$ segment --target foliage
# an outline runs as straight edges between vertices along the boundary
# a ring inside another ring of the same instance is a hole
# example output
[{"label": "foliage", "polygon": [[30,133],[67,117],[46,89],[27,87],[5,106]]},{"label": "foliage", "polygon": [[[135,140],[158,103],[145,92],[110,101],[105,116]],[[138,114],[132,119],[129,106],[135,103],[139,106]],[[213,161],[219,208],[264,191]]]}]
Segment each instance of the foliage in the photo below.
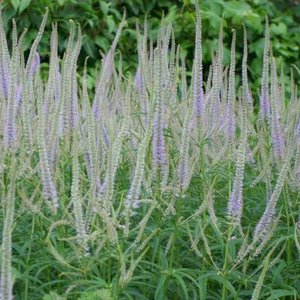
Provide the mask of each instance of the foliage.
[{"label": "foliage", "polygon": [[[187,58],[187,64],[190,68],[192,64],[195,14],[191,0],[181,0],[176,3],[167,0],[151,1],[141,1],[129,0],[123,1],[91,0],[87,1],[69,0],[54,1],[50,0],[3,0],[5,26],[9,32],[11,19],[15,18],[20,29],[25,28],[29,29],[24,42],[24,49],[28,49],[36,34],[36,29],[44,12],[44,7],[49,7],[49,15],[48,24],[57,20],[60,35],[59,40],[59,52],[63,53],[66,47],[66,41],[69,30],[68,20],[72,19],[80,24],[84,32],[83,45],[79,65],[82,66],[86,56],[90,57],[90,66],[96,65],[99,58],[99,50],[106,53],[116,31],[117,24],[121,21],[123,8],[127,14],[127,24],[120,41],[119,48],[125,62],[125,68],[132,70],[136,65],[136,40],[135,31],[136,21],[143,23],[146,14],[150,37],[155,38],[164,10],[164,23],[172,22],[177,43],[181,45]],[[206,73],[207,73],[212,51],[216,50],[217,45],[215,37],[217,36],[221,22],[225,30],[225,40],[229,42],[232,27],[237,30],[237,46],[240,54],[242,47],[242,22],[246,25],[249,35],[250,74],[252,81],[256,81],[261,67],[261,58],[263,50],[263,29],[265,21],[265,15],[269,17],[274,54],[282,59],[288,65],[299,61],[299,50],[300,30],[298,25],[300,18],[300,4],[292,1],[246,0],[203,0],[200,2],[203,22],[203,34],[205,41],[203,52]],[[49,52],[49,33],[45,33],[39,48],[41,56],[45,57]],[[225,61],[229,62],[229,48],[225,47]]]}]

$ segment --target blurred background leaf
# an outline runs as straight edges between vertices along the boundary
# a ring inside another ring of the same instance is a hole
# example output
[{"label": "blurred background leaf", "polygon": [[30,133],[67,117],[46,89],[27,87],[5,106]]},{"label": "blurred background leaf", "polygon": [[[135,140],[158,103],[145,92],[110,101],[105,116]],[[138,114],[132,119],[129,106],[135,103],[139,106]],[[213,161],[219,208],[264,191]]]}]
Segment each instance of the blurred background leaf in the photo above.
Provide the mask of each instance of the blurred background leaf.
[{"label": "blurred background leaf", "polygon": [[[155,0],[151,1],[133,0],[60,0],[56,1],[48,0],[2,0],[3,17],[7,34],[11,37],[11,21],[14,17],[18,24],[19,32],[24,28],[28,28],[24,44],[25,50],[29,48],[37,32],[45,7],[49,8],[48,28],[39,47],[40,55],[46,60],[49,53],[50,27],[51,22],[57,21],[59,31],[59,51],[61,56],[65,48],[69,32],[69,19],[73,19],[81,25],[84,34],[82,51],[79,60],[79,66],[82,68],[85,56],[90,56],[89,69],[95,69],[101,60],[100,52],[107,52],[116,32],[124,10],[126,10],[127,24],[124,30],[118,47],[122,54],[123,64],[125,71],[135,70],[137,61],[135,28],[137,20],[142,25],[146,16],[149,26],[149,37],[155,38],[161,20],[164,15],[164,23],[172,22],[176,39],[187,59],[187,67],[191,68],[194,46],[194,22],[195,18],[194,5],[194,0]],[[260,74],[261,68],[261,59],[263,48],[263,40],[265,16],[269,16],[272,42],[275,55],[288,65],[297,63],[299,67],[300,53],[300,0],[227,0],[201,0],[200,4],[203,22],[203,48],[204,72],[208,72],[208,65],[211,61],[211,56],[217,45],[217,37],[221,22],[223,22],[225,47],[225,63],[229,62],[229,51],[232,27],[237,30],[237,52],[242,53],[242,22],[246,25],[248,30],[250,79],[255,82]]]}]

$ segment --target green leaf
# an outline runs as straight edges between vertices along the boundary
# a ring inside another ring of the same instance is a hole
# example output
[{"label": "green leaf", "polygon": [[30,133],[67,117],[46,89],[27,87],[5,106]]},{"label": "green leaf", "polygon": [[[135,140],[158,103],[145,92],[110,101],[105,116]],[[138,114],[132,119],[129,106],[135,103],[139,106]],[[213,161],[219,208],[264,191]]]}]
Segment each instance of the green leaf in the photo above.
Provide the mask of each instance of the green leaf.
[{"label": "green leaf", "polygon": [[103,1],[100,1],[100,8],[104,15],[107,15],[109,11],[110,4]]},{"label": "green leaf", "polygon": [[85,292],[80,296],[79,300],[113,300],[113,298],[109,289],[100,289],[102,290],[90,291]]},{"label": "green leaf", "polygon": [[14,283],[17,279],[18,279],[22,278],[22,275],[18,269],[14,268],[12,268],[12,275]]},{"label": "green leaf", "polygon": [[160,279],[155,292],[155,300],[161,300],[166,299],[165,290],[165,285],[167,280],[167,276],[165,275],[163,275]]},{"label": "green leaf", "polygon": [[255,53],[257,57],[261,57],[263,53],[264,45],[264,39],[262,38],[260,39],[259,39],[252,43],[249,47],[250,53]]},{"label": "green leaf", "polygon": [[221,21],[221,17],[217,15],[212,11],[203,11],[202,15],[202,19],[204,20],[208,20],[209,22],[209,24],[213,29],[218,30],[220,27]]},{"label": "green leaf", "polygon": [[50,292],[50,294],[45,295],[43,298],[43,300],[66,300],[66,298],[58,295],[58,294],[54,292]]},{"label": "green leaf", "polygon": [[32,0],[21,0],[20,2],[19,9],[19,13],[21,13],[30,5],[31,1]]},{"label": "green leaf", "polygon": [[231,283],[225,276],[214,270],[210,271],[209,271],[199,277],[199,280],[201,280],[204,278],[208,278],[209,280],[216,281],[223,285],[227,290],[231,292],[231,294],[235,297],[237,294],[237,292],[234,287]]},{"label": "green leaf", "polygon": [[271,24],[270,29],[271,33],[275,34],[276,35],[280,35],[282,36],[287,34],[287,26],[283,23],[278,23],[280,24],[275,25],[277,24]]},{"label": "green leaf", "polygon": [[279,299],[283,297],[290,296],[296,296],[296,291],[293,291],[295,292],[288,290],[279,289],[275,290],[272,290],[272,295],[265,300],[275,300]]},{"label": "green leaf", "polygon": [[17,11],[20,4],[20,0],[10,0],[11,3],[16,11]]},{"label": "green leaf", "polygon": [[108,32],[111,33],[115,30],[116,26],[116,24],[113,18],[111,17],[113,16],[107,16],[106,21],[107,26],[108,28]]},{"label": "green leaf", "polygon": [[201,10],[208,12],[208,11],[213,12],[219,16],[222,16],[222,14],[224,10],[224,2],[221,0],[208,0],[210,1],[205,1],[200,7]]},{"label": "green leaf", "polygon": [[255,287],[252,295],[251,300],[258,300],[260,296],[261,288],[262,290],[264,280],[267,273],[270,267],[270,263],[271,257],[276,248],[278,244],[278,241],[275,246],[270,250],[263,262],[263,267],[260,275]]},{"label": "green leaf", "polygon": [[255,30],[256,32],[261,33],[263,31],[262,20],[261,16],[256,13],[252,12],[247,16],[246,20],[245,18],[245,23],[249,29]]},{"label": "green leaf", "polygon": [[96,48],[94,43],[89,37],[85,36],[83,39],[83,47],[86,52],[91,58],[95,58],[96,56]]},{"label": "green leaf", "polygon": [[183,279],[178,274],[174,273],[172,276],[174,277],[172,278],[175,278],[177,282],[181,287],[182,291],[183,291],[184,299],[187,299],[188,300],[189,298],[188,290]]},{"label": "green leaf", "polygon": [[95,45],[96,45],[106,52],[107,51],[108,51],[110,45],[108,40],[106,40],[108,39],[102,36],[98,36],[94,38]]},{"label": "green leaf", "polygon": [[228,17],[237,17],[242,18],[246,16],[251,12],[251,8],[247,3],[240,1],[230,1],[228,2],[224,2],[225,16]]}]

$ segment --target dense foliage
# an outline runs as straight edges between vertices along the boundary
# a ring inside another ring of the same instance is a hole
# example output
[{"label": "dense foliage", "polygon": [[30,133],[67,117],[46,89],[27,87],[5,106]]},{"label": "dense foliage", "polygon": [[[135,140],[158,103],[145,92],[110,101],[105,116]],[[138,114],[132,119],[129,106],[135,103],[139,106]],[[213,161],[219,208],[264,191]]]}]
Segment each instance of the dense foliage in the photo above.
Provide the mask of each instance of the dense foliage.
[{"label": "dense foliage", "polygon": [[[149,36],[155,39],[163,12],[165,23],[172,22],[176,40],[181,46],[183,52],[187,57],[187,66],[191,67],[193,55],[193,45],[195,13],[193,7],[194,1],[188,0],[171,1],[167,0],[142,1],[138,0],[60,0],[56,1],[48,0],[3,0],[5,27],[9,36],[11,36],[11,19],[15,18],[19,28],[28,28],[28,32],[24,39],[23,47],[28,50],[37,32],[36,29],[44,12],[44,7],[49,7],[48,25],[54,21],[58,22],[59,36],[59,53],[62,54],[67,45],[66,41],[69,30],[69,18],[80,24],[84,32],[82,44],[83,48],[77,65],[83,66],[85,57],[90,56],[89,68],[95,66],[99,60],[99,50],[106,53],[113,39],[118,24],[121,20],[123,8],[127,14],[126,24],[118,47],[121,52],[125,62],[124,66],[126,70],[133,70],[136,66],[136,47],[137,43],[135,31],[137,19],[142,25],[146,14],[149,27]],[[263,51],[263,26],[266,14],[270,19],[270,31],[272,38],[272,45],[275,55],[282,58],[288,66],[300,59],[300,51],[299,47],[300,33],[299,25],[300,17],[300,3],[292,0],[278,0],[274,1],[264,0],[201,0],[201,7],[205,42],[203,46],[203,53],[204,69],[206,73],[211,59],[212,52],[217,50],[217,42],[215,38],[218,34],[221,22],[224,28],[224,38],[226,42],[224,56],[226,64],[228,63],[230,50],[228,46],[230,42],[231,28],[237,29],[237,45],[238,53],[242,52],[242,38],[243,34],[242,23],[246,25],[248,32],[250,64],[249,64],[251,83],[257,82],[261,66],[261,58]],[[39,51],[43,59],[49,52],[49,39],[50,33],[46,32],[39,46]],[[129,46],[127,40],[131,41]]]},{"label": "dense foliage", "polygon": [[[16,22],[12,26],[12,44],[8,45],[1,17],[0,20],[0,185],[1,263],[0,300],[18,300],[41,299],[45,300],[180,299],[300,299],[300,103],[294,79],[295,69],[287,78],[275,57],[270,37],[272,26],[266,18],[258,92],[251,90],[248,65],[248,43],[251,36],[244,26],[241,52],[237,53],[237,30],[232,30],[230,52],[227,61],[223,27],[215,39],[217,45],[207,72],[203,68],[206,40],[202,32],[200,9],[196,4],[195,30],[192,67],[185,61],[185,49],[175,44],[176,29],[166,20],[160,22],[155,40],[146,26],[137,28],[134,35],[137,40],[137,69],[131,73],[124,73],[121,56],[115,54],[127,22],[122,18],[111,45],[107,49],[96,77],[95,90],[88,88],[87,67],[91,61],[86,59],[83,73],[77,70],[81,47],[84,42],[80,26],[71,20],[69,36],[63,55],[58,55],[59,42],[56,22],[52,24],[52,31],[47,24],[48,9],[32,44],[25,47],[26,31],[17,32]],[[47,71],[42,73],[40,59],[42,36],[51,38]],[[13,1],[19,12],[30,1]],[[127,36],[127,44],[134,40]]]}]

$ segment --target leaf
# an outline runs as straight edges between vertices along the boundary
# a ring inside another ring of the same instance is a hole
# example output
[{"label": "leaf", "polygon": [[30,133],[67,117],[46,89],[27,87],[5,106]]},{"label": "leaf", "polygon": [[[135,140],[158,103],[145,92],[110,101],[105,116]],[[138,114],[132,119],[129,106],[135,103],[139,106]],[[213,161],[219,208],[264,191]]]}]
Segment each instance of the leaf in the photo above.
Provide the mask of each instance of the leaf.
[{"label": "leaf", "polygon": [[108,51],[109,47],[110,46],[108,41],[107,38],[100,36],[96,36],[94,40],[95,44],[96,45],[106,52]]},{"label": "leaf", "polygon": [[222,19],[212,11],[203,11],[202,15],[202,19],[204,20],[208,20],[209,24],[212,28],[216,30],[220,28],[221,21]]},{"label": "leaf", "polygon": [[66,298],[58,295],[58,294],[54,292],[50,292],[50,294],[44,295],[43,300],[66,300]]},{"label": "leaf", "polygon": [[12,268],[12,275],[14,283],[17,279],[18,279],[22,278],[22,275],[18,269],[14,268]]},{"label": "leaf", "polygon": [[251,11],[245,20],[245,23],[249,29],[254,30],[259,33],[262,33],[263,29],[262,23],[262,19],[259,14],[252,12]]},{"label": "leaf", "polygon": [[240,1],[231,1],[227,2],[224,2],[224,6],[225,12],[226,17],[234,17],[239,16],[237,17],[242,18],[249,15],[248,14],[251,12],[251,7],[247,3]]},{"label": "leaf", "polygon": [[295,292],[288,290],[279,289],[275,290],[272,290],[272,295],[265,300],[275,300],[279,299],[283,297],[290,296],[296,296],[296,291],[293,291]]},{"label": "leaf", "polygon": [[228,291],[230,291],[233,296],[234,294],[234,298],[237,294],[237,292],[234,287],[229,280],[224,277],[224,275],[219,274],[219,272],[212,270],[213,271],[209,271],[199,277],[199,280],[201,280],[204,278],[206,278],[217,281],[218,282],[226,287]]},{"label": "leaf", "polygon": [[264,46],[264,39],[262,38],[260,39],[259,39],[255,42],[252,43],[249,47],[250,54],[251,53],[255,53],[257,57],[261,57],[263,52]]},{"label": "leaf", "polygon": [[116,26],[116,24],[113,18],[111,18],[113,17],[109,15],[108,17],[107,15],[106,22],[108,28],[108,32],[111,33],[115,30]]},{"label": "leaf", "polygon": [[20,4],[20,0],[10,0],[10,1],[13,6],[15,10],[16,11],[17,11]]},{"label": "leaf", "polygon": [[32,0],[21,0],[20,2],[19,9],[19,13],[21,13],[30,5],[31,1]]},{"label": "leaf", "polygon": [[102,290],[93,291],[89,291],[85,292],[80,296],[79,300],[113,300],[113,298],[109,289],[100,289]]},{"label": "leaf", "polygon": [[103,1],[100,1],[100,6],[101,10],[105,16],[106,15],[107,15],[109,11],[110,4]]},{"label": "leaf", "polygon": [[[298,226],[295,226],[294,235],[295,242],[297,250],[300,252],[300,243],[298,238],[300,231],[297,227]],[[300,70],[298,69],[296,65],[293,65],[299,74],[300,74]]]},{"label": "leaf", "polygon": [[199,291],[199,298],[202,299],[206,299],[207,295],[207,291],[208,279],[207,277],[199,277],[198,281]]},{"label": "leaf", "polygon": [[188,300],[189,298],[188,290],[184,281],[178,274],[174,273],[173,275],[172,273],[173,278],[175,278],[177,282],[181,287],[182,291],[183,291],[184,299],[187,299]]},{"label": "leaf", "polygon": [[163,275],[160,279],[155,292],[155,300],[161,300],[165,299],[165,286],[167,279],[167,275]]},{"label": "leaf", "polygon": [[277,242],[276,244],[269,252],[263,262],[263,267],[260,275],[255,287],[252,295],[251,300],[258,300],[260,295],[260,291],[261,291],[266,274],[270,267],[270,262],[271,256],[275,250],[278,244]]},{"label": "leaf", "polygon": [[276,34],[274,35],[279,35],[283,36],[287,34],[287,26],[283,23],[278,23],[280,24],[275,25],[277,24],[271,24],[270,29],[271,33]]},{"label": "leaf", "polygon": [[221,16],[224,10],[224,2],[221,0],[212,0],[210,1],[206,1],[200,6],[201,12],[202,14],[202,10],[206,12],[214,12],[216,15]]},{"label": "leaf", "polygon": [[83,47],[86,52],[91,58],[95,58],[96,56],[96,49],[95,45],[91,39],[90,38],[90,37],[85,36],[83,39]]}]

